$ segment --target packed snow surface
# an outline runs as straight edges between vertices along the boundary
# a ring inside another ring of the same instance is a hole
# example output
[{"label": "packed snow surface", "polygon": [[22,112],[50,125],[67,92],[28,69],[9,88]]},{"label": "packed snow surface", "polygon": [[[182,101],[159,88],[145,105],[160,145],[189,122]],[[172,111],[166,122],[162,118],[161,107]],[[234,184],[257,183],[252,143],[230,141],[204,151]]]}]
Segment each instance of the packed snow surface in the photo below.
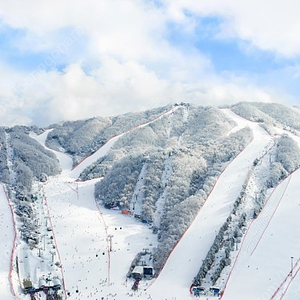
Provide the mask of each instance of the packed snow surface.
[{"label": "packed snow surface", "polygon": [[12,217],[12,213],[9,206],[6,195],[4,191],[4,187],[0,184],[0,241],[1,239],[0,246],[0,290],[1,300],[11,300],[12,298],[11,289],[9,281],[10,273],[10,263],[12,254],[14,239],[14,230]]},{"label": "packed snow surface", "polygon": [[154,295],[154,299],[163,299],[160,295],[165,286],[173,286],[169,293],[174,297],[180,294],[187,297],[189,292],[187,288],[191,283],[191,281],[198,271],[201,264],[214,240],[216,233],[225,221],[233,207],[234,202],[239,195],[241,187],[244,183],[255,158],[263,153],[269,142],[270,136],[255,123],[251,124],[243,119],[236,116],[228,111],[225,112],[237,122],[239,128],[248,125],[253,128],[254,138],[247,148],[229,165],[221,175],[206,202],[191,225],[173,251],[159,277],[149,290]]},{"label": "packed snow surface", "polygon": [[[72,300],[122,300],[126,299],[179,300],[192,299],[189,288],[220,227],[226,220],[256,158],[261,157],[270,144],[271,136],[256,123],[248,121],[235,115],[229,110],[223,111],[237,123],[235,130],[248,126],[253,130],[254,139],[228,166],[220,176],[207,200],[193,222],[174,249],[157,279],[141,281],[138,291],[132,291],[133,280],[126,277],[132,261],[137,253],[155,247],[157,238],[148,227],[130,216],[122,215],[120,211],[103,209],[94,199],[94,185],[97,180],[82,182],[76,180],[84,168],[105,154],[119,137],[114,137],[103,147],[72,170],[72,159],[64,154],[56,152],[63,171],[60,176],[52,177],[44,184],[37,187],[42,203],[41,211],[47,212],[57,252],[55,257],[61,264],[61,274],[65,288],[66,298]],[[269,197],[265,208],[258,218],[252,222],[240,247],[238,256],[230,271],[220,279],[225,283],[229,277],[222,299],[229,300],[297,299],[299,294],[300,278],[298,274],[300,267],[300,232],[299,228],[300,210],[299,190],[300,171],[296,171],[278,186]],[[0,187],[0,226],[5,229],[0,231],[1,239],[0,280],[1,300],[13,299],[12,292],[8,282],[11,254],[13,246],[14,232],[10,209],[4,192]],[[47,132],[35,138],[44,144]],[[16,288],[19,299],[30,299],[24,295]],[[29,265],[33,265],[34,258],[29,259]],[[213,297],[203,296],[204,299],[217,299]],[[14,282],[14,287],[18,286],[19,282]]]}]

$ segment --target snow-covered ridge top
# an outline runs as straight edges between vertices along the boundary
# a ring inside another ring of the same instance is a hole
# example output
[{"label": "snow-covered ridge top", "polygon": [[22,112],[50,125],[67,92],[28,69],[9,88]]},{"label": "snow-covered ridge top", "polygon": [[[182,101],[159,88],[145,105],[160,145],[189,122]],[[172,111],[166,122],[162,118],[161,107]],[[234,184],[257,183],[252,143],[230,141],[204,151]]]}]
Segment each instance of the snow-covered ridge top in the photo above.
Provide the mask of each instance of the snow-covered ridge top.
[{"label": "snow-covered ridge top", "polygon": [[[86,159],[73,170],[70,155],[54,151],[64,172],[54,177],[50,176],[44,186],[44,194],[40,194],[41,183],[33,186],[33,193],[41,198],[35,203],[12,195],[11,202],[18,213],[26,212],[30,207],[34,210],[31,216],[34,225],[36,213],[43,224],[45,204],[53,225],[51,231],[43,232],[49,236],[37,241],[37,248],[33,245],[32,252],[24,251],[25,247],[16,248],[24,267],[25,257],[30,257],[30,262],[27,266],[32,280],[36,286],[42,270],[49,269],[44,265],[39,265],[39,248],[51,247],[51,234],[55,235],[65,278],[65,297],[72,300],[89,298],[113,300],[138,298],[159,300],[184,299],[192,297],[189,293],[192,282],[212,246],[219,231],[225,222],[231,222],[220,244],[214,262],[202,282],[206,299],[214,299],[211,278],[220,273],[216,286],[225,290],[223,299],[268,299],[279,289],[286,295],[286,299],[295,299],[298,273],[297,240],[297,191],[298,171],[282,182],[299,164],[297,129],[290,126],[298,122],[284,126],[288,119],[286,114],[281,123],[277,113],[267,113],[264,105],[264,119],[248,119],[245,115],[239,116],[230,109],[221,109],[179,105],[149,121],[140,123],[136,120],[136,125],[115,135],[111,135]],[[130,273],[131,263],[143,264],[143,257],[151,268],[155,269],[162,259],[167,258],[162,270],[155,281],[141,280],[136,291],[132,291],[134,280],[125,276]],[[87,174],[102,175],[83,182],[76,180],[84,168]],[[10,176],[15,170],[14,155],[7,156],[7,149],[13,147],[2,144],[11,167]],[[218,272],[224,253],[231,259],[231,263]],[[16,279],[14,283],[19,299],[30,299],[19,290],[20,283]],[[279,247],[281,240],[293,250],[286,265],[286,247]],[[235,223],[241,216],[245,218],[240,231],[233,231]],[[45,146],[47,131],[39,136],[31,135]],[[124,215],[118,210],[106,210],[102,205],[124,208]],[[293,276],[288,276],[291,255],[294,260]],[[269,243],[276,247],[276,258],[270,250]],[[249,103],[247,110],[252,105],[257,112],[263,109]],[[46,261],[51,263],[52,257],[49,251]],[[236,209],[236,201],[240,196],[242,201]],[[229,242],[235,246],[227,253]],[[98,202],[94,201],[94,183]],[[20,235],[18,245],[25,245]],[[39,298],[44,299],[46,294],[40,293]],[[254,278],[244,282],[241,278]],[[166,255],[166,249],[171,250],[170,255]],[[260,206],[263,212],[256,211]],[[258,218],[252,221],[254,214]],[[284,236],[287,231],[293,233]],[[230,278],[225,286],[229,273]],[[274,276],[274,260],[276,277]],[[271,277],[272,285],[268,285]]]}]

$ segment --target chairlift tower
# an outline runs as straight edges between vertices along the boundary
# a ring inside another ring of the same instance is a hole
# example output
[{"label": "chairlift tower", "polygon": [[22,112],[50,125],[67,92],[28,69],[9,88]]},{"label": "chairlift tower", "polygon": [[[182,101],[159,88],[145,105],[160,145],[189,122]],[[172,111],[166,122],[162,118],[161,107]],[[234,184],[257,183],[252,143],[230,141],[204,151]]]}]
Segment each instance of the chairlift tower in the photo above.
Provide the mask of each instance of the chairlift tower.
[{"label": "chairlift tower", "polygon": [[46,234],[44,234],[41,236],[43,239],[43,249],[45,252],[46,244]]},{"label": "chairlift tower", "polygon": [[55,251],[50,251],[50,252],[52,256],[52,263],[54,263],[54,260],[56,253]]},{"label": "chairlift tower", "polygon": [[112,252],[112,240],[113,236],[111,233],[109,236],[108,234],[109,246],[109,251]]}]

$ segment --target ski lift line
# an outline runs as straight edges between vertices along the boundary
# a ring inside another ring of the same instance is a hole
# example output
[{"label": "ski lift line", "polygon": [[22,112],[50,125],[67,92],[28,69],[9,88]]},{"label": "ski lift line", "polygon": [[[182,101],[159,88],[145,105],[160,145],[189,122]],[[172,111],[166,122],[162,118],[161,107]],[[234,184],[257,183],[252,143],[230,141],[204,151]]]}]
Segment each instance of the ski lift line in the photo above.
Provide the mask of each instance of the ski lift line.
[{"label": "ski lift line", "polygon": [[96,205],[97,209],[99,213],[104,226],[106,237],[107,244],[108,262],[108,286],[110,285],[111,269],[111,260],[110,249],[109,238],[107,228],[108,228],[104,218],[104,216],[97,201],[95,197],[94,196],[94,201]]},{"label": "ski lift line", "polygon": [[[45,195],[45,193],[44,186],[42,186],[43,193],[45,202],[46,205],[49,218],[50,225],[52,229],[53,237],[53,238],[58,255],[59,260],[61,265],[62,265],[62,261],[61,258],[57,244],[57,243],[53,226],[49,208],[47,198]],[[64,287],[64,291],[66,299],[67,299],[66,291],[66,287],[65,284],[63,268],[61,268],[62,278],[63,285]]]},{"label": "ski lift line", "polygon": [[270,152],[272,148],[274,148],[276,144],[274,136],[270,135],[271,134],[266,131],[270,136],[271,138],[272,143],[273,141],[273,145],[269,146],[268,150],[267,148],[264,154],[257,160],[260,161]]},{"label": "ski lift line", "polygon": [[[269,219],[268,223],[266,224],[265,228],[262,233],[256,245],[250,255],[251,257],[256,250],[261,240],[270,224],[283,198],[291,180],[292,176],[292,173],[288,178],[286,186],[275,208],[272,214]],[[272,195],[275,190],[275,188],[272,193]],[[271,196],[270,196],[268,199],[270,199]],[[277,186],[278,188],[278,185]]]},{"label": "ski lift line", "polygon": [[68,187],[76,193],[78,194],[78,189],[73,188],[71,185],[66,182],[64,182]]},{"label": "ski lift line", "polygon": [[[288,279],[289,278],[290,278],[292,273],[294,273],[294,274],[291,279],[288,285],[285,289],[282,295],[281,296],[280,300],[284,297],[290,285],[299,272],[300,270],[300,264],[298,267],[298,265],[300,261],[300,257],[296,262],[292,270],[287,274],[285,278],[277,289],[274,293],[270,299],[271,300],[273,300],[281,289]],[[297,267],[297,271],[295,273],[294,271]]]},{"label": "ski lift line", "polygon": [[273,294],[270,299],[271,300],[273,300],[281,289],[286,282],[289,277],[291,272],[289,272],[285,278]]},{"label": "ski lift line", "polygon": [[[253,224],[256,219],[252,219],[252,220],[246,231],[241,245],[238,253],[236,257],[233,265],[230,271],[225,284],[223,291],[223,293],[220,299],[222,299],[233,271],[240,256],[240,254],[243,249],[244,243]],[[252,257],[252,255],[256,249],[262,237],[266,230],[266,228],[265,228],[263,233],[255,247],[251,254]],[[273,190],[271,194],[268,198],[266,202],[267,205],[267,203],[278,186],[278,184],[274,190]],[[288,187],[286,187],[283,194],[281,198],[281,200],[283,196],[287,188]],[[275,213],[275,210],[272,215],[272,218]],[[269,226],[269,224],[271,220],[269,220],[268,224]],[[276,210],[278,206],[280,205],[278,204],[276,208]],[[290,177],[288,182],[289,183],[290,181]],[[291,175],[290,176],[291,178]]]},{"label": "ski lift line", "polygon": [[[220,299],[222,299],[223,296],[225,292],[229,281],[233,271],[239,258],[241,251],[243,250],[244,242],[253,224],[256,219],[253,219],[250,224],[246,231],[240,248],[234,263],[230,271],[226,281],[225,286],[223,290],[223,293]],[[288,183],[280,200],[282,199],[293,174],[295,172],[299,169],[300,169],[300,167],[295,170],[289,175]],[[277,294],[280,289],[287,279],[289,275],[288,274],[285,280],[280,286],[273,295],[270,300],[273,300],[275,296],[275,293]],[[279,183],[272,192],[270,196],[268,198],[265,204],[266,205],[269,200],[276,189],[279,185]],[[254,251],[257,247],[262,237],[261,237],[255,248],[252,252],[251,255],[255,252]],[[296,263],[294,267],[294,269],[299,262],[300,262],[300,258],[299,258]],[[300,266],[299,269],[297,272],[297,274],[300,270]],[[272,216],[276,213],[274,212]],[[270,222],[269,220],[268,224],[268,226]],[[266,230],[265,228],[264,233]],[[279,205],[278,203],[278,205],[277,208]]]},{"label": "ski lift line", "polygon": [[[121,136],[130,132],[136,129],[137,128],[145,126],[154,122],[164,116],[170,113],[176,109],[178,109],[178,107],[172,107],[172,108],[160,114],[160,115],[153,119],[149,121],[135,126],[122,133],[115,135],[111,136],[104,145],[101,146],[97,151],[101,148],[108,144],[111,140],[119,136]],[[96,153],[94,152],[92,153],[91,153],[85,157],[76,165],[70,170],[72,171],[74,170],[87,159]]]},{"label": "ski lift line", "polygon": [[[280,300],[282,300],[284,297],[291,284],[293,280],[294,275],[289,282],[287,286],[281,295],[279,299]],[[299,270],[298,268],[297,275],[299,271]]]},{"label": "ski lift line", "polygon": [[[223,289],[223,293],[221,295],[220,299],[222,298],[228,283],[231,276],[231,274],[235,266],[238,259],[245,240],[245,238],[254,220],[253,218],[250,224],[247,229],[242,241],[241,246],[235,259],[232,267],[227,278],[225,285]],[[252,166],[248,173],[247,177],[245,181],[245,185],[247,186],[251,177],[252,173],[254,169],[254,167]],[[192,293],[192,286],[194,285],[191,285],[190,290],[191,295]]]},{"label": "ski lift line", "polygon": [[7,200],[8,205],[10,209],[13,223],[14,231],[14,235],[13,246],[11,252],[10,270],[9,273],[9,280],[11,292],[14,297],[14,299],[19,300],[21,300],[16,294],[13,283],[12,278],[13,267],[13,263],[15,255],[16,244],[17,236],[16,225],[14,217],[13,209],[10,202],[10,199],[7,192],[6,188],[4,184],[2,184],[3,189]]},{"label": "ski lift line", "polygon": [[52,218],[51,217],[49,208],[47,199],[44,188],[44,185],[42,185],[42,188],[45,202],[47,210],[47,211],[49,218],[50,225],[52,229],[53,238],[55,245],[58,256],[59,261],[61,265],[61,267],[62,281],[64,289],[65,299],[67,299],[66,287],[65,283],[64,272],[61,258],[58,246],[57,245],[56,237],[55,234],[52,222]]},{"label": "ski lift line", "polygon": [[[297,270],[292,277],[287,286],[282,294],[280,298],[280,300],[282,300],[286,294],[286,293],[288,290],[291,284],[295,278],[298,274],[300,270],[300,265]],[[290,274],[289,272],[288,277],[292,274],[292,271],[290,271]],[[300,259],[298,259],[297,263],[298,263]],[[294,268],[293,269],[294,271]]]},{"label": "ski lift line", "polygon": [[[241,246],[236,257],[233,265],[230,271],[225,284],[222,295],[221,295],[220,299],[222,299],[223,296],[227,287],[229,281],[232,273],[234,269],[239,257],[245,241],[247,235],[255,219],[252,219],[251,223],[250,224],[247,229],[242,241]],[[262,160],[275,145],[274,137],[269,133],[266,131],[271,137],[273,142],[273,145],[268,148],[263,155],[258,158],[258,162]],[[252,173],[254,169],[253,165],[252,167],[249,171],[246,181],[247,185],[249,181]],[[268,200],[270,198],[269,196]],[[250,119],[249,121],[251,121]]]},{"label": "ski lift line", "polygon": [[68,187],[76,193],[77,197],[77,201],[79,201],[79,195],[78,182],[75,181],[77,185],[76,188],[76,189],[71,186],[71,185],[66,182],[64,182]]},{"label": "ski lift line", "polygon": [[222,299],[225,293],[228,283],[229,282],[233,271],[239,258],[241,252],[243,248],[244,243],[249,230],[250,230],[251,226],[255,219],[252,219],[251,223],[250,224],[247,229],[242,241],[242,242],[237,255],[230,271],[228,276],[222,293],[220,299]]}]

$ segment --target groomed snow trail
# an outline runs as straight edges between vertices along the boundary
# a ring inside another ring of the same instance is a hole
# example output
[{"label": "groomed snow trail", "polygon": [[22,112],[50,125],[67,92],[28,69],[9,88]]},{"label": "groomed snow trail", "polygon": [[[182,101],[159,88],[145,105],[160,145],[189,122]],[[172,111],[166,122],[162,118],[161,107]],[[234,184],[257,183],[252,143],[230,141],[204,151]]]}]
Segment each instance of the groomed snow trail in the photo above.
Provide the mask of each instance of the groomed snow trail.
[{"label": "groomed snow trail", "polygon": [[[132,130],[143,127],[154,121],[152,120],[117,136],[113,137],[102,147],[97,151],[83,160],[79,165],[71,170],[71,159],[67,155],[55,152],[63,169],[62,175],[50,178],[44,186],[45,196],[47,200],[53,226],[53,230],[62,262],[62,266],[65,277],[65,283],[67,295],[69,300],[92,299],[121,300],[125,297],[145,296],[148,300],[149,295],[142,291],[133,294],[131,287],[134,281],[125,279],[131,263],[137,253],[141,252],[146,248],[150,250],[156,246],[156,237],[149,228],[132,218],[121,215],[121,211],[114,211],[100,210],[94,199],[94,185],[99,179],[83,182],[75,182],[79,175],[85,168],[107,153],[117,140],[123,135]],[[31,135],[45,146],[46,132],[38,137]],[[110,245],[108,241],[108,236],[112,236],[112,251],[109,251]],[[178,108],[174,108],[159,116],[156,120]]]},{"label": "groomed snow trail", "polygon": [[[86,166],[107,153],[120,136],[113,137],[107,144],[85,160],[71,171],[71,159],[64,154],[59,153],[59,159],[64,170],[60,176],[50,178],[45,188],[58,246],[61,256],[69,300],[96,299],[115,300],[134,299],[149,300],[185,300],[190,299],[189,288],[219,229],[227,218],[256,158],[260,158],[273,144],[272,137],[257,124],[239,117],[229,110],[222,110],[238,124],[232,131],[248,126],[253,129],[254,139],[228,166],[220,176],[213,190],[192,224],[174,249],[160,275],[154,282],[141,282],[139,292],[131,292],[132,281],[125,278],[135,254],[146,248],[152,249],[156,244],[156,236],[146,227],[132,218],[121,215],[120,211],[104,210],[100,211],[94,200],[94,185],[97,180],[78,182],[74,180]],[[253,223],[246,235],[238,258],[229,280],[222,300],[269,300],[273,299],[296,300],[299,294],[300,278],[300,264],[295,265],[293,276],[289,276],[292,255],[295,263],[300,259],[300,232],[299,228],[300,206],[297,190],[300,177],[300,171],[296,171],[276,188],[269,198],[263,211]],[[108,235],[112,235],[112,253],[108,248]],[[204,300],[217,298],[204,296]],[[39,139],[45,139],[44,134]]]},{"label": "groomed snow trail", "polygon": [[2,184],[0,186],[0,248],[0,292],[1,300],[10,300],[15,298],[13,296],[9,279],[10,275],[10,267],[12,252],[14,244],[14,229],[12,215]]},{"label": "groomed snow trail", "polygon": [[143,128],[144,127],[172,113],[180,107],[174,107],[164,112],[160,115],[154,119],[150,121],[136,126],[118,135],[112,137],[98,150],[94,153],[90,155],[85,158],[74,168],[70,174],[70,178],[77,179],[82,171],[87,167],[102,157],[112,148],[119,138],[120,138],[124,135],[137,129]]},{"label": "groomed snow trail", "polygon": [[228,110],[223,111],[237,123],[237,130],[246,126],[252,128],[254,137],[253,141],[232,161],[220,176],[206,202],[189,228],[179,242],[171,254],[162,271],[158,278],[148,290],[155,300],[164,300],[165,298],[161,291],[168,287],[168,293],[169,297],[174,297],[181,295],[189,296],[189,288],[195,275],[196,275],[219,229],[225,221],[233,207],[234,202],[237,198],[252,166],[254,160],[262,155],[270,143],[271,137],[257,124],[246,120],[236,115],[232,112]]},{"label": "groomed snow trail", "polygon": [[[300,170],[298,169],[276,187],[268,199],[266,204],[262,212],[249,228],[247,234],[244,238],[243,246],[240,250],[240,255],[233,270],[222,300],[240,299],[255,300],[294,300],[299,297],[300,287],[300,277],[299,273],[300,261],[300,207],[299,192]],[[300,138],[288,133],[299,145],[300,147]],[[294,268],[292,276],[291,277],[292,259]],[[282,130],[277,131],[282,134]]]},{"label": "groomed snow trail", "polygon": [[[248,251],[248,247],[242,248],[240,257],[241,261],[232,272],[232,275],[224,295],[223,300],[238,299],[242,297],[248,300],[269,300],[284,280],[291,269],[291,257],[293,256],[296,261],[300,256],[300,228],[299,224],[300,214],[299,186],[300,174],[300,169],[294,173],[294,174],[279,185],[272,194],[270,201],[274,199],[281,199],[278,207],[269,224],[264,233],[264,236],[251,256],[252,251]],[[286,300],[293,300],[297,299],[294,292],[298,290],[299,285],[296,283],[300,278],[295,278],[295,284],[291,284],[290,291],[284,298]],[[244,243],[246,245],[251,242],[256,233],[256,227],[252,226],[249,230]],[[266,217],[262,213],[254,222],[258,223]],[[280,296],[286,285],[283,285],[282,290],[278,292],[277,298],[272,299],[280,299]]]},{"label": "groomed snow trail", "polygon": [[[50,180],[44,187],[48,203],[58,247],[62,261],[63,269],[65,276],[66,290],[69,295],[67,299],[102,299],[123,299],[130,290],[132,283],[126,281],[126,275],[129,269],[130,265],[136,254],[146,248],[154,247],[156,238],[149,229],[132,218],[122,215],[120,211],[104,210],[100,213],[94,199],[94,184],[96,180],[85,182],[76,182],[66,181],[62,178],[58,177]],[[112,252],[108,252],[108,235],[112,235]]]}]

